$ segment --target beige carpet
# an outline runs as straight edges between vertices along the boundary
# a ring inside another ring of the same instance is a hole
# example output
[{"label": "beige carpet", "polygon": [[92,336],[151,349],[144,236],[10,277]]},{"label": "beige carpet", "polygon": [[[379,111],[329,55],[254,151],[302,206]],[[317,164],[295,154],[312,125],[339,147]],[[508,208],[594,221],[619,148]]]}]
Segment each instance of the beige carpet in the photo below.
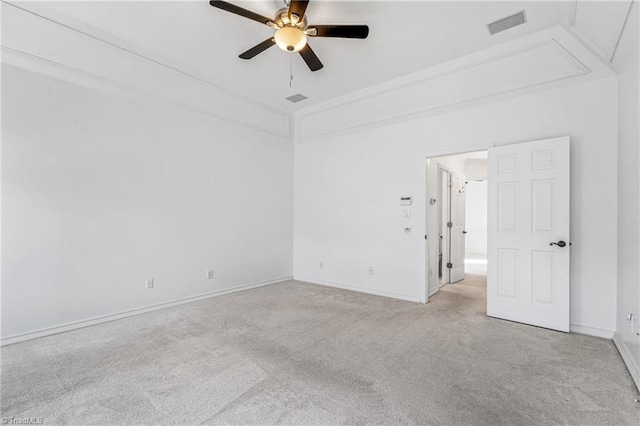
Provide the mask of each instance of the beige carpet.
[{"label": "beige carpet", "polygon": [[42,417],[46,424],[386,424],[530,424],[623,425],[640,424],[640,406],[634,402],[635,387],[611,341],[587,336],[571,335],[485,317],[485,288],[482,278],[470,277],[463,282],[444,286],[428,306],[296,282],[284,283],[202,301],[2,348],[2,417]]}]

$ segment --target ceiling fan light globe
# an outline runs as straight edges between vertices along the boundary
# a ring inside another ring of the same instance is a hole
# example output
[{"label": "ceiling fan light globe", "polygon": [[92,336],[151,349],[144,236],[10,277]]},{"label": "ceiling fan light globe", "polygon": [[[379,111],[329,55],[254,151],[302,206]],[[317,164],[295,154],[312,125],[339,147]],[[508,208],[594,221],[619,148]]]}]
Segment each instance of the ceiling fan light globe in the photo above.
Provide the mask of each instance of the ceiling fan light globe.
[{"label": "ceiling fan light globe", "polygon": [[284,27],[277,30],[274,35],[275,42],[282,50],[290,52],[297,52],[304,48],[307,43],[307,35],[301,30],[295,27]]}]

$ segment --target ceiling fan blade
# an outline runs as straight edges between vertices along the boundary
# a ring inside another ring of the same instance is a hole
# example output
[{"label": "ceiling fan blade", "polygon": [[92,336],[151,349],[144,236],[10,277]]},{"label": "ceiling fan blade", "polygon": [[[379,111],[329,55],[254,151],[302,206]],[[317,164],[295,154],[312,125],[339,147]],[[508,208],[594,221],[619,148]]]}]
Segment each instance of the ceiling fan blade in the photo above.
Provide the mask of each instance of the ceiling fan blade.
[{"label": "ceiling fan blade", "polygon": [[211,0],[209,5],[243,17],[262,23],[266,25],[273,24],[272,19],[266,17],[248,10],[224,1],[220,0]]},{"label": "ceiling fan blade", "polygon": [[262,42],[241,54],[239,56],[240,58],[245,59],[250,59],[254,57],[260,53],[264,51],[275,44],[274,38],[270,38]]},{"label": "ceiling fan blade", "polygon": [[366,25],[309,25],[307,31],[309,36],[318,37],[328,37],[349,38],[364,39],[368,37],[369,31],[369,27]]},{"label": "ceiling fan blade", "polygon": [[304,16],[307,7],[310,0],[291,0],[290,2],[288,14],[290,19],[293,13],[301,20]]},{"label": "ceiling fan blade", "polygon": [[324,67],[315,53],[307,43],[304,48],[299,51],[300,54],[310,69],[312,71],[316,71]]}]

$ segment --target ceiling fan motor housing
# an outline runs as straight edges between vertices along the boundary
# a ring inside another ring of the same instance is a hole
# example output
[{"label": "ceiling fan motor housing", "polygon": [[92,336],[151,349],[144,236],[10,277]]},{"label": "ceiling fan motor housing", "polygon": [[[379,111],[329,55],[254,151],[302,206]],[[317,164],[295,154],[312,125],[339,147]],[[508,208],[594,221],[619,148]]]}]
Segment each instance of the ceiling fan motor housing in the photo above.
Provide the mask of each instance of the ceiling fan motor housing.
[{"label": "ceiling fan motor housing", "polygon": [[306,14],[301,18],[296,15],[292,15],[293,20],[289,16],[289,12],[288,8],[282,8],[275,13],[274,23],[280,28],[290,26],[298,28],[304,31],[307,27],[307,19]]}]

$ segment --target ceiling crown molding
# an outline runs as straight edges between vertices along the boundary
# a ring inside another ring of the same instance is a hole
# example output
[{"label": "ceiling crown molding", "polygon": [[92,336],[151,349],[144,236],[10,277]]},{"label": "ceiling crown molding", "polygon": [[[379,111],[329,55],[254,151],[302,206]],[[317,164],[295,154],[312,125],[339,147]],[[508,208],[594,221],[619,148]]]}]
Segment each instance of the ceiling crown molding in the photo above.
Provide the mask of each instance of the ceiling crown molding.
[{"label": "ceiling crown molding", "polygon": [[574,2],[570,31],[556,27],[425,69],[415,73],[298,110],[292,114],[255,101],[181,70],[156,54],[142,54],[137,47],[126,41],[31,2],[16,4],[2,0],[3,23],[2,62],[101,90],[171,104],[284,139],[294,138],[298,141],[313,140],[323,136],[415,118],[427,114],[436,114],[444,111],[565,84],[613,75],[600,58],[609,54],[588,45],[575,27],[580,21],[582,3]]},{"label": "ceiling crown molding", "polygon": [[451,110],[568,84],[616,75],[609,68],[596,58],[562,27],[556,27],[506,43],[378,85],[294,112],[295,141],[301,143],[332,135],[410,120]]},{"label": "ceiling crown molding", "polygon": [[99,32],[79,23],[62,22],[59,16],[48,17],[42,6],[29,3],[24,6],[2,1],[3,36],[2,41],[2,62],[101,90],[171,104],[281,138],[290,139],[290,114],[250,99],[172,66],[149,57],[119,43]]},{"label": "ceiling crown molding", "polygon": [[618,45],[630,14],[636,2],[632,0],[605,2],[594,2],[574,0],[572,5],[569,31],[586,47],[603,61],[607,63],[612,63]]}]

